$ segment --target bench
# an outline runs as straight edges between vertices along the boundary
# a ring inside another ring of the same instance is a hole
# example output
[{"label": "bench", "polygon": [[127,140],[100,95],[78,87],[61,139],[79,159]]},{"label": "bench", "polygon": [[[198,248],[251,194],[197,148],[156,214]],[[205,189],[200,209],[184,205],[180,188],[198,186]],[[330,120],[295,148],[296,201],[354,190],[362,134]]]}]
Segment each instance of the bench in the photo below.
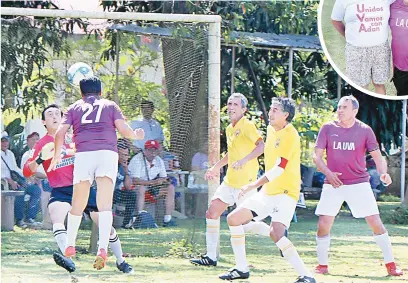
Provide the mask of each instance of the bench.
[{"label": "bench", "polygon": [[322,188],[318,187],[315,187],[303,186],[302,191],[303,192],[306,199],[314,199],[319,200],[322,192]]},{"label": "bench", "polygon": [[1,230],[4,231],[13,231],[15,221],[14,216],[14,209],[15,197],[18,196],[22,196],[24,195],[24,191],[16,191],[4,190],[6,191],[1,191]]}]

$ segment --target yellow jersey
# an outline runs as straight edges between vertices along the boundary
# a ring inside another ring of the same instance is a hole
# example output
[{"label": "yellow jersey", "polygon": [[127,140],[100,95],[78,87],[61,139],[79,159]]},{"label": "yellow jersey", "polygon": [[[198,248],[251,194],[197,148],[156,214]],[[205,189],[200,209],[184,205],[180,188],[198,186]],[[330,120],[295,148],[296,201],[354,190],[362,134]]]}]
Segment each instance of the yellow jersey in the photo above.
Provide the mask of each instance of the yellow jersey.
[{"label": "yellow jersey", "polygon": [[269,171],[275,166],[277,158],[283,158],[288,161],[283,173],[281,175],[270,182],[266,183],[263,187],[265,193],[269,195],[286,194],[298,201],[301,185],[300,162],[301,148],[299,134],[292,124],[288,124],[285,128],[277,131],[269,124],[267,128],[267,135],[264,152],[265,160],[265,170]]},{"label": "yellow jersey", "polygon": [[239,189],[243,186],[248,184],[256,180],[259,168],[259,164],[257,158],[248,161],[242,168],[237,170],[232,168],[232,164],[242,159],[252,152],[256,147],[256,142],[262,138],[254,123],[250,121],[245,117],[242,117],[236,124],[235,126],[229,125],[226,130],[227,143],[228,147],[228,169],[224,181],[227,185],[233,188]]}]

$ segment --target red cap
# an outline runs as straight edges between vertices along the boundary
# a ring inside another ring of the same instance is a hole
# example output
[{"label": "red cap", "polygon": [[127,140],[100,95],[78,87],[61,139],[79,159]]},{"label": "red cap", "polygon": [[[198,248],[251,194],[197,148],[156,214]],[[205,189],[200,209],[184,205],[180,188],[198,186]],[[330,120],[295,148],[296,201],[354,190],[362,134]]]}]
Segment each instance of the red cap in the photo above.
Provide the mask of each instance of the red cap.
[{"label": "red cap", "polygon": [[147,141],[146,141],[145,145],[145,149],[149,149],[153,148],[155,149],[159,149],[159,142],[158,142],[155,140],[149,140]]}]

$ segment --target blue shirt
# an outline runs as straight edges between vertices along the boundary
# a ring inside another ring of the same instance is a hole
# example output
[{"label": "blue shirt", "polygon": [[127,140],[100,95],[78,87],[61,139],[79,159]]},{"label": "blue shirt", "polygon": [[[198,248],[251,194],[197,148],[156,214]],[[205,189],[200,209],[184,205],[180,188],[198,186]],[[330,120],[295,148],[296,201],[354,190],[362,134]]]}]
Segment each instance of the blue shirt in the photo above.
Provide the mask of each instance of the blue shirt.
[{"label": "blue shirt", "polygon": [[118,166],[118,170],[117,177],[115,185],[115,190],[121,188],[122,185],[123,187],[123,182],[125,178],[126,174],[124,169],[122,165],[120,163]]},{"label": "blue shirt", "polygon": [[146,141],[151,140],[155,140],[159,142],[163,142],[164,140],[164,136],[163,131],[160,124],[155,120],[154,119],[148,120],[143,118],[139,120],[135,120],[131,122],[131,127],[134,131],[137,128],[141,128],[145,131],[144,132],[145,135],[143,140],[136,140],[135,139],[134,144],[137,148],[144,149],[144,145]]}]

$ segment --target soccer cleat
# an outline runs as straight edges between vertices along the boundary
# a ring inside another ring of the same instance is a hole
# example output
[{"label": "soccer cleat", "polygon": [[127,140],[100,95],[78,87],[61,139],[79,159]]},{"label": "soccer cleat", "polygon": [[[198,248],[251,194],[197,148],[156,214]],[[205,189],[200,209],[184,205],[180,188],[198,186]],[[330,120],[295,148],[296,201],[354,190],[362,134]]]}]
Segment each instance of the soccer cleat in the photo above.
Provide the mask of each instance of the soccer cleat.
[{"label": "soccer cleat", "polygon": [[315,271],[315,273],[320,274],[328,274],[328,265],[322,265],[318,264],[320,265],[316,266]]},{"label": "soccer cleat", "polygon": [[132,229],[133,227],[134,222],[136,221],[136,217],[132,217],[129,221],[130,222],[123,227],[126,229]]},{"label": "soccer cleat", "polygon": [[207,256],[203,256],[202,254],[201,258],[197,259],[194,259],[190,260],[191,263],[196,265],[205,266],[216,266],[218,262],[213,260]]},{"label": "soccer cleat", "polygon": [[305,276],[299,276],[295,282],[293,283],[316,283],[316,280],[314,278]]},{"label": "soccer cleat", "polygon": [[65,250],[64,256],[67,257],[73,257],[77,254],[76,253],[75,247],[71,246],[68,246]]},{"label": "soccer cleat", "polygon": [[119,271],[122,271],[124,273],[133,273],[133,269],[131,265],[130,265],[125,261],[124,261],[120,264],[116,263],[116,265]]},{"label": "soccer cleat", "polygon": [[386,264],[387,271],[390,276],[401,276],[403,275],[403,271],[396,266],[395,262],[391,262]]},{"label": "soccer cleat", "polygon": [[250,274],[249,272],[242,272],[235,268],[232,268],[225,273],[219,276],[220,279],[225,280],[230,280],[228,281],[239,279],[248,279]]},{"label": "soccer cleat", "polygon": [[20,221],[17,221],[16,226],[18,226],[20,228],[24,229],[28,227],[26,223],[22,220],[18,220]]},{"label": "soccer cleat", "polygon": [[170,221],[166,222],[163,221],[163,227],[177,227],[177,223],[172,219]]},{"label": "soccer cleat", "polygon": [[107,260],[107,254],[105,250],[106,249],[100,249],[96,257],[93,267],[98,270],[104,268],[105,264],[105,263]]},{"label": "soccer cleat", "polygon": [[53,258],[56,264],[71,273],[72,271],[73,273],[76,269],[75,264],[72,260],[72,259],[65,257],[61,254],[57,253],[53,253]]}]

